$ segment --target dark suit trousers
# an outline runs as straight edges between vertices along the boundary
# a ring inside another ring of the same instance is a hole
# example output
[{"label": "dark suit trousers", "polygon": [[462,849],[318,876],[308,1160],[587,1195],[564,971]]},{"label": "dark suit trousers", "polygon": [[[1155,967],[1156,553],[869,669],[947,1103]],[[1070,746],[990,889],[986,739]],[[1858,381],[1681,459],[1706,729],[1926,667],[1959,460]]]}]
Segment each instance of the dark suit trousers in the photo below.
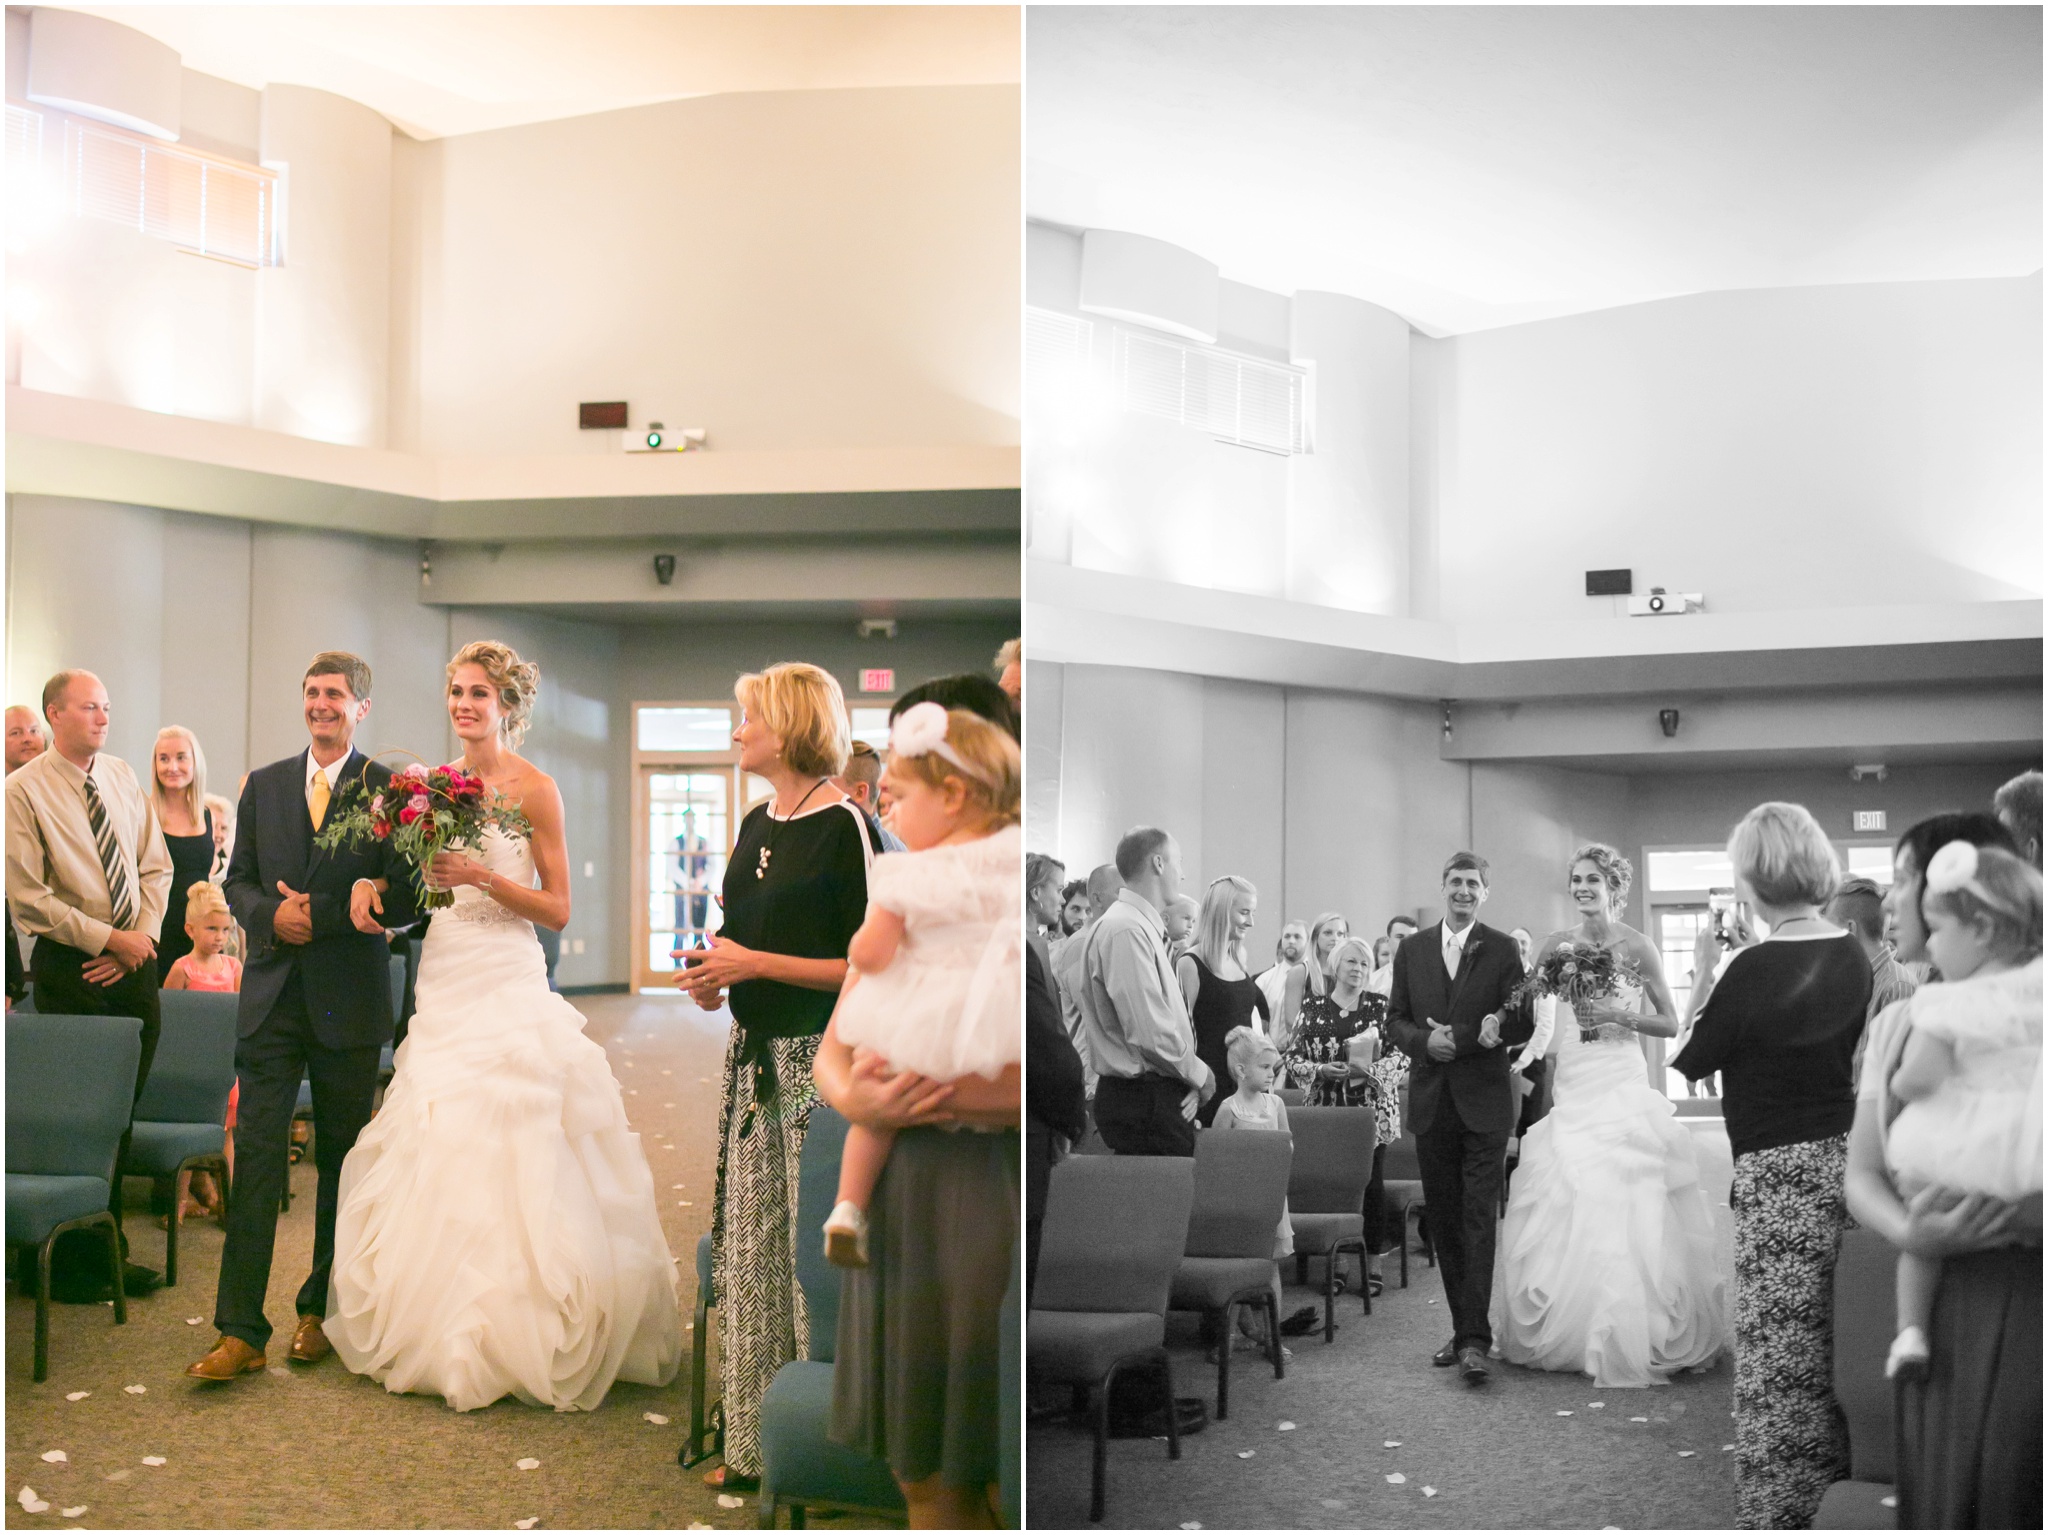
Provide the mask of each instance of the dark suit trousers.
[{"label": "dark suit trousers", "polygon": [[1429,1216],[1429,1228],[1452,1317],[1457,1344],[1491,1348],[1489,1312],[1508,1132],[1467,1129],[1448,1090],[1440,1094],[1429,1129],[1416,1132],[1419,1169]]},{"label": "dark suit trousers", "polygon": [[1137,1078],[1101,1077],[1095,1099],[1095,1123],[1106,1145],[1117,1154],[1192,1157],[1195,1153],[1196,1126],[1182,1114],[1182,1104],[1189,1089],[1187,1083],[1161,1075],[1148,1074]]},{"label": "dark suit trousers", "polygon": [[236,1062],[239,1083],[236,1176],[229,1212],[215,1316],[216,1329],[263,1350],[272,1332],[265,1310],[279,1207],[288,1173],[289,1135],[301,1080],[310,1076],[315,1120],[314,1148],[318,1177],[312,1270],[297,1295],[297,1314],[324,1316],[333,1258],[342,1163],[372,1114],[380,1047],[328,1048],[316,1039],[296,966],[268,1017],[237,1045]]},{"label": "dark suit trousers", "polygon": [[[160,993],[156,962],[153,958],[108,987],[85,981],[81,970],[91,957],[75,948],[42,937],[35,946],[31,963],[35,1010],[42,1015],[88,1015],[138,1018],[142,1022],[141,1043],[133,1100],[138,1101],[150,1071],[160,1032]],[[59,1243],[58,1258],[64,1271],[90,1262],[95,1280],[104,1272],[104,1247],[85,1253],[86,1245],[65,1239]],[[121,1218],[120,1181],[116,1178],[111,1207],[118,1223]],[[125,1129],[120,1140],[118,1165],[125,1163],[131,1132]]]}]

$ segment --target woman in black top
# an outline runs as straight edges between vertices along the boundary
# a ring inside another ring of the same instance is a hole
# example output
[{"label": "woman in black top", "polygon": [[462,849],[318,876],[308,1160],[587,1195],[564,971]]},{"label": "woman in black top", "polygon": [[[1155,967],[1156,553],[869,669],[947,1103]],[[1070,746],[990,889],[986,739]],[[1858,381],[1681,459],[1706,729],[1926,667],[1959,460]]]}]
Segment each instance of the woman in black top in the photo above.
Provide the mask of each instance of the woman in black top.
[{"label": "woman in black top", "polygon": [[713,1283],[720,1302],[725,1461],[706,1481],[729,1490],[756,1485],[761,1468],[759,1410],[762,1397],[780,1366],[808,1353],[808,1320],[796,1275],[795,1188],[804,1132],[815,1096],[811,1064],[846,976],[846,950],[864,915],[872,850],[863,816],[830,782],[849,754],[849,732],[842,692],[828,673],[803,663],[784,663],[740,678],[735,691],[745,715],[734,735],[741,770],[769,781],[774,797],[750,810],[739,829],[723,881],[723,925],[706,950],[678,951],[688,967],[677,981],[707,1011],[729,1001],[733,1022],[723,1075],[713,1236]]},{"label": "woman in black top", "polygon": [[[1943,1261],[1931,1328],[1931,1366],[1924,1380],[1897,1383],[1896,1469],[1899,1528],[2039,1529],[2042,1521],[2042,1232],[2040,1196],[2016,1204],[1930,1189],[1908,1205],[1891,1180],[1884,1140],[1901,1105],[1889,1092],[1890,1080],[1913,1028],[1913,997],[1886,1007],[1871,1024],[1848,1156],[1847,1196],[1853,1216],[1897,1247]],[[1894,881],[1886,899],[1901,962],[1926,959],[1927,926],[1921,909],[1926,865],[1940,848],[1954,840],[2015,853],[2009,833],[1991,814],[1951,813],[1924,820],[1903,835],[1894,849]]]},{"label": "woman in black top", "polygon": [[1840,880],[1835,855],[1821,828],[1803,807],[1774,801],[1757,807],[1738,825],[1729,843],[1738,895],[1771,930],[1768,940],[1732,951],[1717,976],[1718,949],[1711,929],[1700,934],[1689,1031],[1672,1065],[1690,1079],[1722,1073],[1724,1113],[1735,1159],[1736,1282],[1734,1312],[1737,1523],[1740,1528],[1809,1528],[1828,1485],[1849,1475],[1847,1427],[1831,1386],[1833,1269],[1848,1216],[1843,1191],[1848,1131],[1854,1116],[1853,1060],[1872,986],[1871,969],[1857,941],[1818,914]]},{"label": "woman in black top", "polygon": [[1197,919],[1194,947],[1177,961],[1176,971],[1193,1026],[1198,1057],[1211,1067],[1217,1087],[1198,1112],[1200,1125],[1209,1127],[1221,1102],[1235,1091],[1236,1082],[1228,1064],[1225,1042],[1232,1028],[1252,1025],[1254,1013],[1270,1027],[1270,1003],[1249,972],[1244,942],[1255,920],[1257,893],[1252,883],[1237,876],[1222,876],[1210,884]]},{"label": "woman in black top", "polygon": [[205,806],[205,759],[194,734],[183,726],[166,726],[159,733],[152,752],[153,796],[156,812],[172,864],[172,878],[156,946],[159,980],[167,979],[177,959],[189,953],[193,944],[185,929],[189,886],[207,880],[216,858],[213,812]]}]

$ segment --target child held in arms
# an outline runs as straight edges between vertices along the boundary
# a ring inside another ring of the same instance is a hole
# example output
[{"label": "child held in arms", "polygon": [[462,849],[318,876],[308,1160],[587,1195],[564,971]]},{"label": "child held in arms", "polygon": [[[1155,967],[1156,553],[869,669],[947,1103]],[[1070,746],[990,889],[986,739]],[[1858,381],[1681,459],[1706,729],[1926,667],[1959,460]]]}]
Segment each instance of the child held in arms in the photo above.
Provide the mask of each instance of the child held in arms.
[{"label": "child held in arms", "polygon": [[[1909,1198],[1927,1186],[2015,1201],[2042,1192],[2042,878],[2030,865],[2006,852],[1958,841],[1942,847],[1928,863],[1923,902],[1929,953],[1944,979],[1917,992],[1910,1004],[1912,1028],[1890,1088],[1904,1104],[1886,1137],[1887,1159],[1900,1192]],[[1901,1253],[1897,1269],[1899,1331],[1887,1363],[1888,1376],[1924,1377],[1929,1361],[1928,1332],[1941,1261]]]},{"label": "child held in arms", "polygon": [[[1019,755],[1009,734],[974,714],[926,702],[906,710],[893,727],[886,775],[897,834],[910,850],[875,860],[869,872],[867,916],[849,944],[851,977],[834,1016],[834,1029],[841,1044],[877,1054],[893,1069],[945,1083],[976,1074],[992,1080],[1021,1060],[1022,888]],[[846,1137],[835,1209],[824,1226],[827,1257],[843,1267],[867,1264],[867,1209],[893,1145],[894,1134],[854,1124]]]},{"label": "child held in arms", "polygon": [[[192,943],[191,951],[175,960],[163,983],[163,989],[237,993],[240,989],[242,962],[225,952],[234,935],[234,922],[221,889],[207,880],[191,884],[187,893],[185,929]],[[202,1169],[188,1173],[189,1189],[180,1188],[180,1216],[222,1214],[219,1193],[211,1175]],[[227,1106],[224,1155],[231,1178],[239,1081],[232,1085]]]}]

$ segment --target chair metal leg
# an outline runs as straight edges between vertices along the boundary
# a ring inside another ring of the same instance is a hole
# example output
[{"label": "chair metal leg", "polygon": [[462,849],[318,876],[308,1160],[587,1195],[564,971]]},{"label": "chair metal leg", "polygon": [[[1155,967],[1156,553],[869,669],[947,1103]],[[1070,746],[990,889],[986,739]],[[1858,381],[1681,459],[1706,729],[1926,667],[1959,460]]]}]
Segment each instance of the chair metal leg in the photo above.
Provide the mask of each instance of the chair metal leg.
[{"label": "chair metal leg", "polygon": [[51,1267],[51,1259],[56,1233],[52,1232],[39,1247],[37,1254],[37,1284],[34,1344],[33,1380],[40,1383],[48,1377],[48,1343]]},{"label": "chair metal leg", "polygon": [[757,1499],[757,1528],[766,1530],[776,1528],[776,1501],[774,1495],[764,1490]]},{"label": "chair metal leg", "polygon": [[1279,1321],[1279,1299],[1270,1289],[1266,1292],[1263,1303],[1268,1324],[1269,1352],[1276,1379],[1285,1379],[1285,1350],[1281,1340]]},{"label": "chair metal leg", "polygon": [[127,1317],[124,1268],[118,1224],[111,1215],[104,1217],[108,1229],[110,1276],[113,1287],[115,1321],[117,1325],[125,1325]]},{"label": "chair metal leg", "polygon": [[707,1402],[708,1306],[700,1293],[694,1312],[691,1352],[691,1414],[688,1440],[678,1459],[683,1466],[691,1467],[710,1457],[711,1452],[706,1443],[709,1418]]},{"label": "chair metal leg", "polygon": [[[1104,1519],[1105,1505],[1106,1452],[1108,1438],[1111,1390],[1122,1360],[1111,1364],[1098,1387],[1095,1406],[1090,1522],[1099,1524]],[[1173,1405],[1169,1396],[1167,1407],[1170,1443],[1177,1437]]]},{"label": "chair metal leg", "polygon": [[807,1529],[807,1510],[803,1504],[795,1504],[790,1507],[790,1521],[789,1528],[793,1530]]},{"label": "chair metal leg", "polygon": [[179,1191],[180,1177],[194,1165],[189,1161],[181,1164],[172,1176],[172,1190],[171,1209],[166,1229],[165,1288],[174,1287],[177,1282],[177,1251],[181,1224],[182,1198]]},{"label": "chair metal leg", "polygon": [[[1178,1426],[1178,1417],[1173,1384],[1171,1356],[1162,1345],[1157,1351],[1162,1378],[1170,1459],[1176,1460],[1180,1458],[1180,1436]],[[1276,1327],[1274,1334],[1276,1341],[1278,1336]]]},{"label": "chair metal leg", "polygon": [[[1234,1346],[1233,1330],[1236,1305],[1234,1301],[1225,1305],[1220,1314],[1218,1352],[1217,1399],[1217,1418],[1219,1422],[1227,1419],[1230,1361]],[[1173,1410],[1169,1402],[1169,1416]]]},{"label": "chair metal leg", "polygon": [[1326,1345],[1334,1341],[1334,1329],[1335,1280],[1338,1260],[1338,1249],[1333,1247],[1326,1257],[1326,1267],[1324,1285],[1324,1328]]}]

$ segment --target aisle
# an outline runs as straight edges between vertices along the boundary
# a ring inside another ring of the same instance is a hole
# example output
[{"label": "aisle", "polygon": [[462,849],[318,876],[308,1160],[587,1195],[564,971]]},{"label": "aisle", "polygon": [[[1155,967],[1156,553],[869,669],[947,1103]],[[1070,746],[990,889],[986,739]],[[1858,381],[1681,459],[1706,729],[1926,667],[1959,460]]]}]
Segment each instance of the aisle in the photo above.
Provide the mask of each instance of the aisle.
[{"label": "aisle", "polygon": [[[179,1286],[131,1303],[127,1327],[114,1328],[110,1310],[53,1306],[50,1379],[31,1384],[33,1299],[10,1292],[7,1299],[7,1522],[16,1527],[508,1528],[537,1516],[540,1528],[753,1527],[754,1505],[722,1510],[699,1476],[675,1464],[688,1421],[688,1365],[668,1389],[617,1385],[599,1412],[558,1414],[510,1401],[458,1415],[434,1399],[394,1396],[329,1359],[313,1367],[284,1367],[294,1295],[310,1257],[314,1174],[310,1162],[293,1169],[293,1207],[281,1220],[267,1312],[275,1328],[269,1374],[224,1387],[206,1387],[181,1373],[216,1337],[210,1325],[223,1232],[209,1221],[184,1226]],[[589,1019],[589,1035],[605,1045],[654,1172],[668,1241],[678,1259],[686,1323],[694,1304],[696,1240],[709,1227],[715,1167],[716,1086],[727,1021],[678,998],[574,997]],[[136,1259],[161,1267],[163,1235],[142,1207],[127,1216]],[[47,1514],[27,1514],[15,1500],[25,1483],[51,1503]],[[59,1448],[69,1463],[47,1464],[39,1457]],[[60,1511],[83,1503],[89,1512],[67,1521]],[[135,1203],[147,1197],[142,1183],[130,1183]],[[518,1471],[520,1458],[538,1459],[538,1469]]]},{"label": "aisle", "polygon": [[[1326,1346],[1320,1332],[1296,1340],[1282,1382],[1251,1352],[1233,1359],[1231,1418],[1184,1439],[1180,1462],[1168,1461],[1163,1441],[1111,1441],[1105,1527],[1291,1529],[1732,1528],[1734,1520],[1730,1365],[1661,1388],[1599,1391],[1584,1379],[1528,1372],[1495,1361],[1491,1383],[1476,1390],[1428,1361],[1449,1332],[1439,1276],[1419,1257],[1411,1257],[1410,1289],[1398,1288],[1398,1259],[1389,1259],[1394,1278],[1366,1319],[1355,1296],[1340,1297],[1338,1337]],[[1086,1528],[1092,1439],[1078,1427],[1034,1423],[1027,1432],[1028,1522],[1035,1528]],[[1173,1315],[1169,1329],[1178,1395],[1202,1394],[1213,1412],[1215,1371],[1194,1343],[1193,1318]],[[1320,1297],[1288,1283],[1283,1314]]]}]

